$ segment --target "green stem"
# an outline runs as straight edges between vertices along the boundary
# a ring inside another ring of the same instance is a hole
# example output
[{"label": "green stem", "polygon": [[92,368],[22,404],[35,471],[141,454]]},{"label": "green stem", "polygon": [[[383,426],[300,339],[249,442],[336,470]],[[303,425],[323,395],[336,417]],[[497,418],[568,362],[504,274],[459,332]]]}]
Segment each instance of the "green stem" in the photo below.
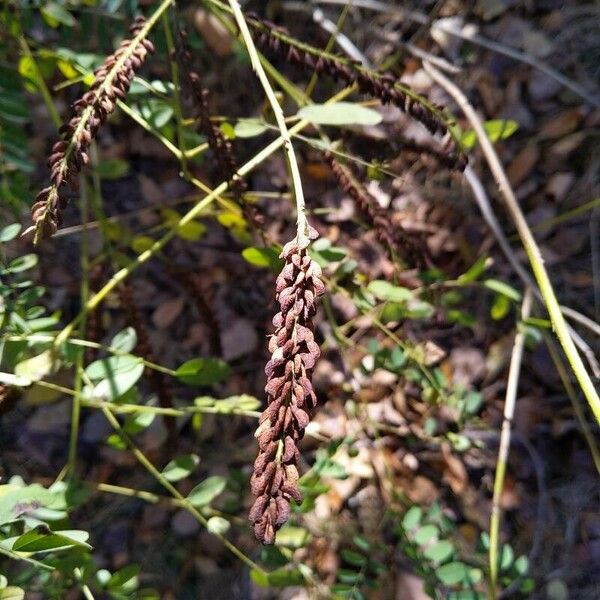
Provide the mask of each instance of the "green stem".
[{"label": "green stem", "polygon": [[117,100],[117,106],[133,120],[141,126],[146,131],[160,140],[163,144],[178,160],[182,160],[182,152],[169,140],[135,111],[129,107],[126,103],[121,100]]},{"label": "green stem", "polygon": [[[107,407],[103,407],[102,411],[109,422],[136,458],[157,481],[175,498],[181,502],[183,507],[200,523],[207,528],[207,520],[188,499],[184,497],[172,483],[167,480],[164,476],[135,444],[130,437],[121,426],[115,416]],[[224,536],[213,532],[220,540],[230,552],[252,569],[254,569],[264,574],[265,571]]]},{"label": "green stem", "polygon": [[18,40],[22,51],[25,56],[30,59],[34,71],[35,81],[42,95],[45,104],[51,119],[56,129],[59,129],[61,125],[61,120],[51,95],[36,61],[24,36],[20,34]]},{"label": "green stem", "polygon": [[[80,174],[80,214],[83,227],[81,234],[81,256],[80,260],[81,268],[80,291],[80,299],[82,307],[80,326],[80,336],[85,338],[85,333],[87,318],[86,303],[89,297],[89,248],[87,231],[88,213],[88,206],[87,183],[84,176]],[[81,398],[82,380],[81,375],[83,368],[84,351],[77,352],[75,363],[75,371],[74,394],[72,402],[71,422],[66,475],[71,478],[75,476],[77,453],[77,444],[81,413]]]},{"label": "green stem", "polygon": [[[130,355],[130,353],[117,348],[86,340],[75,338],[70,338],[66,343],[76,346],[101,350],[117,355]],[[56,336],[41,334],[29,334],[27,335],[14,335],[4,338],[8,341],[17,341],[26,340],[34,342],[55,342]],[[170,376],[176,377],[176,371],[155,363],[146,360],[141,357],[135,357],[141,360],[145,367],[155,370]]]},{"label": "green stem", "polygon": [[536,242],[491,142],[477,114],[461,90],[430,64],[425,63],[425,68],[432,77],[454,97],[475,131],[481,147],[504,200],[507,209],[514,223],[525,250],[551,320],[554,331],[564,351],[568,361],[591,408],[598,423],[600,424],[600,398],[573,341],[553,288],[539,247]]},{"label": "green stem", "polygon": [[41,562],[23,555],[4,548],[0,547],[0,554],[17,561],[22,561],[27,562],[41,569],[49,571],[54,571],[54,568]]},{"label": "green stem", "polygon": [[183,117],[181,107],[180,86],[179,67],[175,55],[176,50],[168,15],[165,13],[163,16],[163,25],[169,58],[171,77],[174,89],[174,110],[176,125],[178,146],[180,153],[180,161],[182,170],[185,177],[189,174],[188,170],[186,148],[183,121]]},{"label": "green stem", "polygon": [[[223,182],[213,190],[202,200],[186,213],[168,232],[128,265],[119,271],[93,296],[86,302],[86,310],[89,312],[95,309],[106,297],[113,290],[135,270],[162,249],[177,233],[183,227],[192,221],[217,198],[229,188],[229,182]],[[250,172],[280,148],[284,143],[283,138],[279,137],[267,146],[239,169],[238,172],[242,177]],[[79,322],[82,314],[78,314],[54,339],[54,347],[57,348],[68,339]],[[331,98],[329,102],[336,102],[346,97],[350,92],[350,88],[346,88]],[[290,130],[292,134],[308,126],[311,122],[304,120],[298,123]]]},{"label": "green stem", "polygon": [[279,129],[291,176],[297,211],[297,241],[299,245],[305,247],[308,243],[308,222],[306,218],[304,197],[300,173],[294,149],[283,112],[269,81],[258,54],[243,14],[237,0],[228,0],[250,57],[252,66],[258,77],[273,111]]}]

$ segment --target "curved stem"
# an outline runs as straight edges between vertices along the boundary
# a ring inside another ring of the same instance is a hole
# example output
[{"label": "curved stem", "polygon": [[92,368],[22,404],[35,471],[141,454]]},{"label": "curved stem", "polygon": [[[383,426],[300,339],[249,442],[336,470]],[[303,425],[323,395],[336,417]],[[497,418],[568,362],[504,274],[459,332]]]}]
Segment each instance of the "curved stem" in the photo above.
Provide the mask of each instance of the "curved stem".
[{"label": "curved stem", "polygon": [[228,0],[250,57],[252,66],[258,77],[273,111],[279,129],[291,176],[297,211],[297,242],[301,247],[308,245],[308,223],[305,212],[305,204],[299,168],[292,143],[283,112],[263,67],[241,9],[237,0]]},{"label": "curved stem", "polygon": [[528,257],[555,332],[567,357],[568,361],[591,408],[598,423],[600,424],[600,398],[577,350],[555,294],[539,248],[530,229],[499,160],[478,116],[462,91],[431,64],[424,63],[426,71],[456,100],[475,131],[483,152],[501,193],[508,211],[514,222]]}]

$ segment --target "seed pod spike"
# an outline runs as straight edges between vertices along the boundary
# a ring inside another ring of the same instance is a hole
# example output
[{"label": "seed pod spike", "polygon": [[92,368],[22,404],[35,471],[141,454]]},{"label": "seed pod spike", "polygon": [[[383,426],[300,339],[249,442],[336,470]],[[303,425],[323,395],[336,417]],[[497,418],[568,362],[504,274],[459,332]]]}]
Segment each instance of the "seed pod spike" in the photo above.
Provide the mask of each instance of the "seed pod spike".
[{"label": "seed pod spike", "polygon": [[34,227],[34,244],[54,234],[60,222],[60,210],[66,202],[60,190],[66,184],[76,191],[76,175],[88,162],[88,148],[100,127],[114,110],[116,99],[125,97],[137,69],[142,65],[146,57],[153,47],[146,38],[151,29],[160,17],[171,5],[171,0],[165,0],[147,21],[142,16],[136,19],[130,29],[130,38],[123,40],[116,51],[106,58],[102,66],[96,70],[96,77],[90,89],[72,105],[72,118],[59,129],[62,139],[55,143],[49,163],[51,168],[51,183],[42,206],[39,196],[32,208],[32,219]]},{"label": "seed pod spike", "polygon": [[[301,495],[298,484],[298,442],[302,439],[309,419],[306,397],[314,397],[311,380],[312,367],[320,352],[314,338],[312,319],[316,310],[313,299],[323,293],[320,267],[307,254],[307,246],[317,235],[314,229],[307,225],[306,230],[284,246],[281,256],[286,262],[278,279],[278,291],[276,296],[280,306],[280,311],[273,320],[277,328],[271,339],[272,356],[266,368],[267,382],[265,389],[267,396],[267,406],[261,418],[257,436],[259,440],[259,452],[254,465],[252,480],[252,491],[255,498],[249,517],[257,539],[264,544],[273,544],[277,530],[289,519],[291,501],[301,502]],[[306,306],[303,310],[295,310],[298,305]]]}]

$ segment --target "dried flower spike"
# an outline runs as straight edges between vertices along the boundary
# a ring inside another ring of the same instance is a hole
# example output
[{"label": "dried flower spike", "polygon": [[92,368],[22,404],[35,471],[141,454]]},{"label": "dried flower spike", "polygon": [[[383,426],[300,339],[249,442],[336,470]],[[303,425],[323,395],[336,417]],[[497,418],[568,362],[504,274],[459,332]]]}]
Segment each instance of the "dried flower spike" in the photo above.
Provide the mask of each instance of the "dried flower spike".
[{"label": "dried flower spike", "polygon": [[148,54],[155,50],[152,44],[146,37],[150,25],[140,15],[130,28],[131,39],[124,39],[114,53],[106,58],[104,62],[95,72],[95,81],[89,90],[72,105],[73,117],[59,129],[62,139],[54,144],[48,163],[51,170],[51,185],[45,188],[38,194],[32,207],[32,219],[35,229],[34,243],[55,233],[60,223],[60,211],[66,204],[66,200],[62,194],[62,188],[66,183],[73,189],[78,189],[76,175],[89,161],[88,149],[98,130],[115,108],[117,100],[125,98],[132,80]]},{"label": "dried flower spike", "polygon": [[378,73],[365,68],[348,59],[326,53],[301,42],[290,36],[287,31],[270,22],[259,18],[252,13],[247,16],[247,22],[252,28],[258,44],[262,47],[277,53],[290,63],[315,71],[319,75],[324,74],[347,85],[355,84],[362,93],[378,98],[384,104],[393,104],[427,128],[432,135],[439,134],[444,137],[444,164],[449,168],[463,170],[466,164],[466,159],[451,136],[442,115],[443,108],[438,106],[399,83],[396,77],[391,73]]},{"label": "dried flower spike", "polygon": [[375,199],[356,178],[350,167],[337,161],[330,152],[325,152],[324,156],[341,188],[352,198],[360,212],[374,230],[377,238],[389,253],[394,260],[396,254],[404,257],[412,263],[420,266],[424,265],[423,256],[424,252],[402,227],[392,222],[386,210],[381,207]]},{"label": "dried flower spike", "polygon": [[[301,247],[295,239],[284,246],[281,256],[286,262],[276,282],[276,291],[280,309],[272,321],[276,329],[268,344],[272,356],[265,368],[267,378],[266,391],[268,404],[260,419],[260,423],[255,435],[258,439],[259,451],[251,479],[251,487],[255,500],[249,514],[257,539],[264,544],[273,544],[277,530],[289,519],[291,501],[302,502],[298,482],[299,443],[309,422],[310,414],[316,403],[316,397],[312,387],[311,374],[320,353],[319,347],[314,338],[312,319],[315,313],[316,298],[324,293],[320,267],[307,255],[306,244]],[[316,231],[310,227],[310,239],[316,238]]]}]

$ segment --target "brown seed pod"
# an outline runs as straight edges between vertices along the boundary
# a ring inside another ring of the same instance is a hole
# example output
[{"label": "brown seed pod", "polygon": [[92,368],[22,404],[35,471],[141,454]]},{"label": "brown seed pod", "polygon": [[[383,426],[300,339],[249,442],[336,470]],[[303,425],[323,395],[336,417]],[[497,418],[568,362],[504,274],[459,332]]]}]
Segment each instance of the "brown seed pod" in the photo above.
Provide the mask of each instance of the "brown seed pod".
[{"label": "brown seed pod", "polygon": [[277,53],[290,63],[316,71],[319,75],[325,74],[337,81],[341,81],[346,85],[355,84],[362,93],[378,98],[384,104],[393,104],[426,127],[433,135],[438,134],[448,138],[444,150],[439,152],[445,155],[444,164],[449,168],[463,170],[466,165],[466,158],[449,134],[447,125],[441,117],[442,109],[398,82],[396,77],[391,73],[378,73],[361,66],[348,59],[329,54],[300,42],[289,35],[287,31],[270,22],[259,18],[253,14],[249,14],[246,21],[251,27],[258,46]]},{"label": "brown seed pod", "polygon": [[[249,514],[257,539],[264,544],[273,544],[277,530],[289,519],[291,501],[300,502],[302,498],[298,484],[299,443],[309,422],[309,414],[316,405],[317,399],[312,387],[311,374],[320,353],[319,347],[314,338],[312,319],[316,310],[315,299],[324,293],[320,267],[307,255],[306,246],[300,247],[295,239],[284,246],[281,256],[286,262],[276,282],[277,299],[281,308],[272,321],[276,329],[269,342],[271,357],[265,368],[267,379],[265,390],[267,394],[267,406],[260,418],[260,423],[255,435],[259,445],[259,453],[254,464],[251,487],[255,499]],[[317,236],[311,227],[311,240]]]},{"label": "brown seed pod", "polygon": [[95,72],[95,79],[90,89],[72,105],[73,117],[59,129],[62,139],[54,144],[48,163],[51,174],[51,184],[38,194],[32,208],[32,219],[35,230],[34,242],[53,235],[60,224],[60,211],[66,204],[61,188],[66,184],[77,190],[77,174],[89,161],[89,146],[101,126],[115,109],[116,101],[125,97],[136,72],[141,66],[148,54],[155,50],[152,44],[147,38],[137,39],[146,22],[143,17],[137,17],[130,29],[131,39],[124,40],[113,54],[107,57],[104,62]]},{"label": "brown seed pod", "polygon": [[399,225],[392,223],[388,214],[368,192],[356,177],[348,165],[343,165],[332,156],[331,152],[325,152],[324,156],[341,188],[354,200],[359,211],[374,230],[378,239],[394,259],[394,254],[404,257],[412,263],[420,266],[424,264],[423,258],[424,250],[420,248],[418,243]]},{"label": "brown seed pod", "polygon": [[199,74],[193,70],[190,52],[184,46],[186,35],[182,32],[179,48],[176,57],[180,64],[184,81],[194,103],[199,132],[205,135],[218,167],[219,172],[222,178],[230,183],[230,187],[237,202],[242,208],[245,217],[253,225],[256,230],[261,231],[264,219],[255,206],[247,202],[244,197],[247,187],[245,180],[238,174],[238,166],[232,144],[225,136],[220,127],[212,120],[209,107],[210,92],[203,87]]}]

